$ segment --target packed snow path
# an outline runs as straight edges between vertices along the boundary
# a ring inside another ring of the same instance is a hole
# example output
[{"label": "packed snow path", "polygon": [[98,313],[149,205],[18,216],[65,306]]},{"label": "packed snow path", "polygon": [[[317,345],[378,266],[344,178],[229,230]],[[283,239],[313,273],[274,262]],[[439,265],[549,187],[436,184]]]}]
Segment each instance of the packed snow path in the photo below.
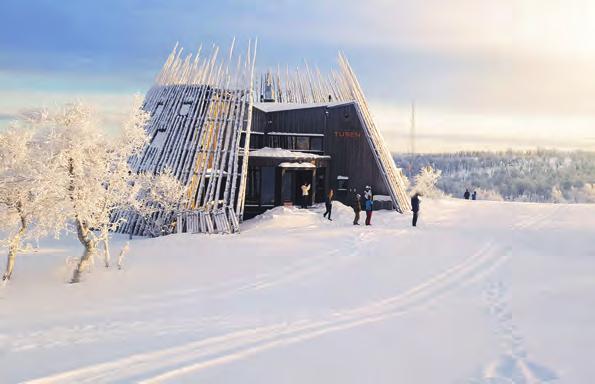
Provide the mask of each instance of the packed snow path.
[{"label": "packed snow path", "polygon": [[[175,235],[163,238],[134,240],[123,271],[105,270],[98,264],[81,285],[62,284],[69,275],[64,259],[80,252],[74,239],[45,243],[38,252],[19,258],[14,281],[0,291],[0,382],[79,383],[113,382],[288,383],[466,383],[588,383],[595,374],[592,357],[595,352],[595,277],[595,206],[525,204],[445,200],[423,202],[419,228],[410,228],[410,216],[387,212],[374,212],[372,227],[353,227],[351,209],[335,203],[333,222],[323,219],[321,207],[307,210],[278,208],[246,223],[238,236]],[[116,239],[114,250],[126,240]]]}]

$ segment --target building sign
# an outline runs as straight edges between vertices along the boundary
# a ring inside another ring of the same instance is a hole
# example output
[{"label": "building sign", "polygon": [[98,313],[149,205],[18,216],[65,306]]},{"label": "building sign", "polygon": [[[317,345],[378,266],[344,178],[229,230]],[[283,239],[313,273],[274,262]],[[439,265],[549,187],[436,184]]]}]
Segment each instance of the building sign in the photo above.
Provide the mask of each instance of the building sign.
[{"label": "building sign", "polygon": [[360,138],[361,136],[361,132],[353,131],[336,131],[334,132],[336,137],[345,138]]}]

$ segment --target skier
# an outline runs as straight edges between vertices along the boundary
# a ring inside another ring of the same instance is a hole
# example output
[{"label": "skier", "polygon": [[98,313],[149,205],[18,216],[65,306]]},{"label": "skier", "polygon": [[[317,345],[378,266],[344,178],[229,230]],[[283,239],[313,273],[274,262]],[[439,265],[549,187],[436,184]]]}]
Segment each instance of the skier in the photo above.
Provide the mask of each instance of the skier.
[{"label": "skier", "polygon": [[323,217],[327,217],[327,213],[328,215],[328,220],[331,221],[332,221],[331,217],[332,209],[332,203],[334,195],[334,191],[331,188],[327,195],[325,202],[326,211],[325,212],[323,215]]},{"label": "skier", "polygon": [[472,194],[472,200],[476,200],[477,196],[477,193],[474,189],[474,192]]},{"label": "skier", "polygon": [[412,196],[411,201],[412,211],[413,213],[412,226],[415,227],[418,219],[418,215],[420,207],[420,201],[419,196],[421,195],[417,192]]},{"label": "skier", "polygon": [[366,218],[365,225],[371,225],[371,220],[373,208],[373,198],[370,194],[370,198],[368,199],[366,199],[365,204]]},{"label": "skier", "polygon": [[361,209],[361,197],[360,193],[355,195],[354,203],[353,207],[355,215],[354,218],[353,225],[359,225],[359,221]]},{"label": "skier", "polygon": [[468,189],[467,188],[464,194],[464,198],[467,200],[469,200],[470,196],[470,193]]},{"label": "skier", "polygon": [[308,207],[308,199],[310,187],[311,187],[309,183],[308,185],[305,181],[301,187],[302,195],[302,203],[301,207],[304,209]]}]

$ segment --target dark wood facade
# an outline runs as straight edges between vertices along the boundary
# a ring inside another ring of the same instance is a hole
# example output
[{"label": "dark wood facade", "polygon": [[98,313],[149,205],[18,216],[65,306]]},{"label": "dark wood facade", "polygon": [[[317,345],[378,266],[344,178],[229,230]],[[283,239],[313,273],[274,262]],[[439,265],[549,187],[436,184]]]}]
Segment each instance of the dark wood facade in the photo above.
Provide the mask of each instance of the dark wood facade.
[{"label": "dark wood facade", "polygon": [[[322,202],[326,193],[331,187],[335,192],[335,199],[345,204],[351,204],[355,192],[362,194],[365,185],[371,186],[374,194],[388,195],[389,191],[384,181],[367,139],[357,112],[354,102],[312,105],[304,105],[301,109],[294,105],[287,105],[287,109],[283,109],[283,105],[271,103],[257,104],[253,109],[250,147],[254,150],[265,147],[281,148],[296,152],[317,154],[325,157],[314,159],[297,159],[301,162],[308,161],[316,166],[311,169],[295,169],[278,167],[281,163],[294,160],[283,158],[249,157],[248,188],[246,198],[246,219],[271,207],[289,203],[288,195],[296,196],[303,179],[312,180],[312,202]],[[294,198],[290,203],[297,204],[299,199]],[[284,176],[289,172],[294,172],[294,176]],[[296,193],[288,193],[286,189],[293,189]],[[262,199],[262,193],[266,194],[266,199]],[[274,191],[274,199],[270,198]]]}]

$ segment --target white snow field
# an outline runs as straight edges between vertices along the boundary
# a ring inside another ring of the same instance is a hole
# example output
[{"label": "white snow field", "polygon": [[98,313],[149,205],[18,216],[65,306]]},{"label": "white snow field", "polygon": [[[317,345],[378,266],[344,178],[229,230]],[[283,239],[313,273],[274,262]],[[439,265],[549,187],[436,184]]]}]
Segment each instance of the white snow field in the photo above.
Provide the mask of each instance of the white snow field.
[{"label": "white snow field", "polygon": [[[81,284],[66,284],[69,274],[65,260],[81,252],[75,239],[42,242],[39,252],[18,258],[13,281],[0,290],[0,383],[26,382],[47,383],[370,383],[593,383],[595,373],[595,205],[552,205],[452,200],[422,201],[422,214],[418,228],[409,227],[411,216],[384,211],[374,213],[372,227],[352,226],[352,210],[335,202],[333,223],[323,219],[321,206],[307,210],[279,207],[245,223],[242,234],[229,236],[183,234],[154,239],[134,239],[123,270],[105,269],[98,262]],[[124,237],[114,239],[114,253],[126,241]]]}]

